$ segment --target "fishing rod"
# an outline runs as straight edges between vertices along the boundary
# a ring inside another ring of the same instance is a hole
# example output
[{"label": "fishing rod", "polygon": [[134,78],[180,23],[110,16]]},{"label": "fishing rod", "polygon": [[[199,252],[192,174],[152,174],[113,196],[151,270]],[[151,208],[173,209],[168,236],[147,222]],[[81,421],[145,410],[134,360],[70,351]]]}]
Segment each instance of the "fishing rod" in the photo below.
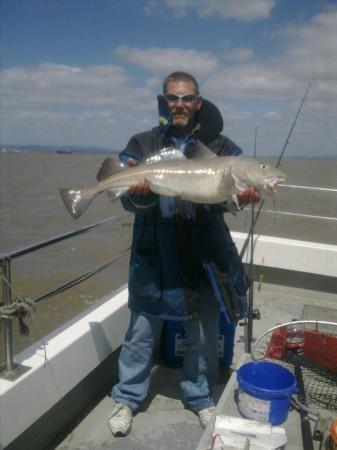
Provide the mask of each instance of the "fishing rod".
[{"label": "fishing rod", "polygon": [[[252,282],[248,289],[248,315],[246,325],[244,329],[244,334],[245,350],[246,354],[251,352],[251,347],[253,331],[253,320],[255,315],[253,310],[254,302],[254,287]],[[255,205],[253,202],[251,209],[251,222],[252,232],[250,235],[250,253],[249,272],[249,276],[250,280],[254,280],[254,266],[253,268],[254,260],[254,231],[255,209]],[[258,125],[257,122],[255,126],[254,141],[254,153],[253,158],[256,159],[257,147],[257,141]]]},{"label": "fishing rod", "polygon": [[[314,77],[312,77],[308,84],[303,97],[301,101],[298,109],[283,147],[279,156],[275,167],[278,168],[280,164],[283,157],[285,151],[289,143],[289,140],[291,136],[304,103],[312,84]],[[266,199],[262,199],[260,203],[259,207],[252,222],[250,229],[241,250],[240,255],[241,261],[246,251],[255,227],[263,207],[265,200]]]}]

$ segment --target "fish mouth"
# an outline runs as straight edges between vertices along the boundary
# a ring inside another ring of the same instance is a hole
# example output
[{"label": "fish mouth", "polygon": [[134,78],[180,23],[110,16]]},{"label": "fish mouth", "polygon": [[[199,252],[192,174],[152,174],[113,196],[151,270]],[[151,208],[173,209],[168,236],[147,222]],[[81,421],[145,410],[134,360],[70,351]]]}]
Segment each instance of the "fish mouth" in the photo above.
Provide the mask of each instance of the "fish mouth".
[{"label": "fish mouth", "polygon": [[274,176],[270,178],[269,178],[265,181],[264,188],[266,191],[272,194],[276,193],[277,192],[275,188],[278,184],[283,183],[285,180],[285,176],[281,176]]}]

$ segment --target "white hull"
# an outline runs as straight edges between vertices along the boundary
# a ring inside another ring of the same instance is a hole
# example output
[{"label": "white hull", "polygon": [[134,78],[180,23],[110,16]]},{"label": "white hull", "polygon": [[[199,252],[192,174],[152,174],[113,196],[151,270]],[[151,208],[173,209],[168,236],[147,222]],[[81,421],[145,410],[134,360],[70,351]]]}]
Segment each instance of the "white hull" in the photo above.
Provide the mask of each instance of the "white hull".
[{"label": "white hull", "polygon": [[[16,356],[15,362],[30,369],[13,382],[0,377],[0,448],[6,448],[63,399],[83,380],[105,361],[121,344],[128,324],[129,312],[127,305],[127,289],[124,288],[110,298],[103,299],[87,311],[44,338],[48,361],[46,365],[44,349],[39,341]],[[290,274],[302,281],[304,273],[313,283],[318,282],[317,290],[324,290],[324,286],[334,286],[337,295],[337,246],[263,236],[258,236],[254,253],[254,263],[258,266],[262,266],[267,270],[272,270],[277,281],[277,274]],[[232,233],[239,251],[247,234],[240,233]],[[245,258],[245,262],[249,261],[249,253]],[[275,325],[271,323],[264,328]]]}]

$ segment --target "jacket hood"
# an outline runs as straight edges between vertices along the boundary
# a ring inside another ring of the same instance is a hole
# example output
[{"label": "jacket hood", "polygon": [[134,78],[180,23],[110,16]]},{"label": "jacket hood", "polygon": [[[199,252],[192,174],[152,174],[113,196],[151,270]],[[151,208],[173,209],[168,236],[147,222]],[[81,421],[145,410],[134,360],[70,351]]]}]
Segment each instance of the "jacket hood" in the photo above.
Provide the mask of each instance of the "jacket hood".
[{"label": "jacket hood", "polygon": [[[197,123],[195,129],[194,136],[206,145],[214,140],[223,131],[223,120],[220,111],[213,103],[206,99],[203,99],[202,105],[197,116]],[[166,134],[169,130],[171,126],[171,113],[168,107],[167,101],[163,95],[157,95],[158,105],[159,123],[162,133]]]}]

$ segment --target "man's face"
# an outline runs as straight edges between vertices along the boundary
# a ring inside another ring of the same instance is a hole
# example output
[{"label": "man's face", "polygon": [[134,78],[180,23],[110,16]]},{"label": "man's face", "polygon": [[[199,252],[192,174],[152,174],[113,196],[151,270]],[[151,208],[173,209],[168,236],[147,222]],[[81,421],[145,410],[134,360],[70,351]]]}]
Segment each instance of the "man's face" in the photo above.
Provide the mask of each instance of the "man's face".
[{"label": "man's face", "polygon": [[[168,102],[168,106],[172,115],[172,123],[174,128],[186,132],[191,132],[195,124],[195,118],[197,111],[201,108],[202,98],[196,94],[193,82],[189,81],[170,81],[167,86],[167,90],[164,94]],[[184,96],[185,98],[177,98],[174,96]]]}]

